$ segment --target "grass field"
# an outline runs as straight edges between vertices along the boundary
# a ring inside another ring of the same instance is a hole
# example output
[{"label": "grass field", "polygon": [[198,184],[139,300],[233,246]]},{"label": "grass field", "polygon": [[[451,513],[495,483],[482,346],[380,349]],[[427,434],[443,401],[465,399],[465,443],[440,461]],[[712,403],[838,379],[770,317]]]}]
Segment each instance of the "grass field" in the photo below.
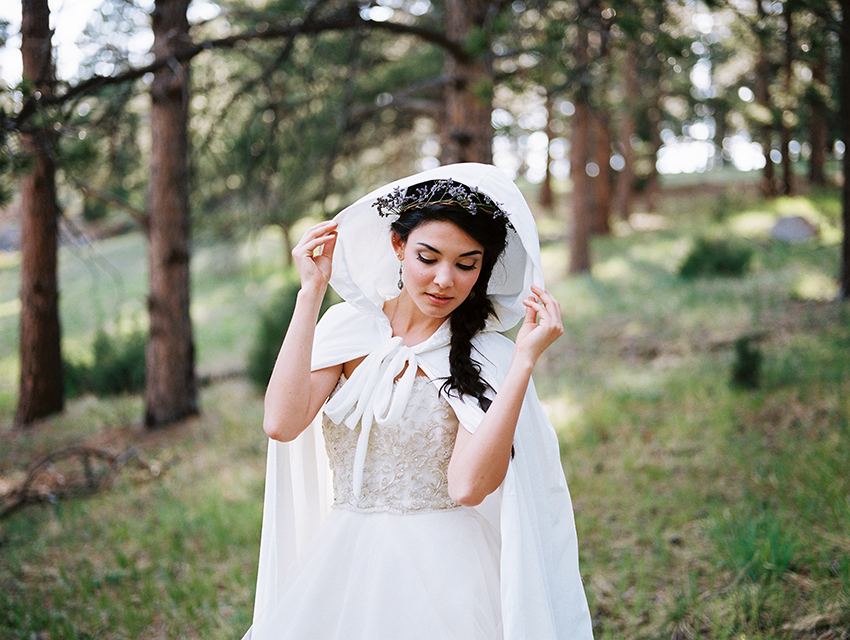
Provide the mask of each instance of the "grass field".
[{"label": "grass field", "polygon": [[[583,572],[598,639],[850,638],[850,307],[834,302],[840,235],[838,193],[827,191],[765,203],[731,185],[727,191],[665,197],[661,212],[617,224],[613,235],[593,241],[593,273],[565,279],[567,256],[560,241],[544,245],[544,263],[550,287],[561,300],[567,332],[538,365],[536,384],[558,433],[576,512]],[[30,463],[65,445],[85,443],[115,451],[135,447],[148,469],[125,466],[111,487],[92,496],[26,507],[0,522],[0,639],[238,638],[249,625],[258,547],[265,451],[259,393],[238,377],[202,389],[202,415],[164,432],[146,433],[138,426],[143,407],[139,397],[73,399],[66,412],[25,433],[11,432],[16,380],[17,259],[10,253],[0,259],[0,489],[20,483]],[[279,239],[268,234],[241,246],[201,246],[194,251],[194,314],[201,374],[242,369],[261,307],[285,278]],[[139,237],[128,235],[62,253],[62,313],[66,351],[84,356],[99,325],[128,329],[144,325],[144,247]],[[740,278],[681,279],[676,271],[698,236],[733,238],[754,250],[751,272]],[[762,358],[757,389],[730,386],[735,340],[745,336]],[[769,228],[780,215],[804,215],[820,229],[819,239],[789,246],[770,239]],[[563,235],[561,222],[540,218],[544,237]]]}]

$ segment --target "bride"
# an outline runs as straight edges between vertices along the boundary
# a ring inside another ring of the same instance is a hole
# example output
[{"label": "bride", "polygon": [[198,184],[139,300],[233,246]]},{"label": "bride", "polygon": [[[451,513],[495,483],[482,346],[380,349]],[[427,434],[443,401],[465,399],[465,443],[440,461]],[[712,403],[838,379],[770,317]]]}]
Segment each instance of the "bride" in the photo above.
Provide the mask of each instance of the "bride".
[{"label": "bride", "polygon": [[[519,190],[503,173],[490,165],[464,164],[441,167],[386,185],[309,230],[292,252],[302,282],[295,309],[267,389],[263,426],[270,439],[258,582],[253,624],[245,639],[337,640],[543,640],[592,638],[591,623],[580,575],[571,503],[560,462],[557,439],[535,395],[530,375],[539,357],[563,332],[558,301],[543,288],[536,225]],[[317,322],[321,302],[329,283],[343,299]],[[522,320],[514,343],[499,333]]]}]

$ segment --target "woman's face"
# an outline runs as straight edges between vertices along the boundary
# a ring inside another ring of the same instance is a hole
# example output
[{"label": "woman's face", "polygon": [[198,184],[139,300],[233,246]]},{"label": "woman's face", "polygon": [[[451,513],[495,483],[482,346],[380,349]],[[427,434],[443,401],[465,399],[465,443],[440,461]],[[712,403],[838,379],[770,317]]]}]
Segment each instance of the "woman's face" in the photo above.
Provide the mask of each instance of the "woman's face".
[{"label": "woman's face", "polygon": [[418,308],[428,317],[447,318],[468,296],[479,276],[483,257],[483,247],[459,227],[449,221],[430,221],[413,228],[405,243],[393,232],[392,242],[396,255],[404,259],[403,267],[404,293],[409,295]]}]

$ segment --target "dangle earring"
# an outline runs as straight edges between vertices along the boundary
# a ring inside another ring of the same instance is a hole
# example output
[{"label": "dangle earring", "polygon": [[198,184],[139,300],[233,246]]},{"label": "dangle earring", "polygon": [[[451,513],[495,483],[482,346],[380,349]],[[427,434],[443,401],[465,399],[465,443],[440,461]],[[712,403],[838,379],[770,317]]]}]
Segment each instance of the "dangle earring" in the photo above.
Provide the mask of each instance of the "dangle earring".
[{"label": "dangle earring", "polygon": [[403,260],[400,261],[399,273],[399,277],[397,285],[399,290],[402,290],[404,286],[403,279]]}]

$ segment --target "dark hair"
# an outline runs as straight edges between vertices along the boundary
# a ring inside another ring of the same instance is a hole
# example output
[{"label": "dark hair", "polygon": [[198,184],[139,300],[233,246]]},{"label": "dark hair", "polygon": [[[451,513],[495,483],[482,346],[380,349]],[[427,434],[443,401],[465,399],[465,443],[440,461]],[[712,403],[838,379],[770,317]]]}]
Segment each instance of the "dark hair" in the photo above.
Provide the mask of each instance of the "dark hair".
[{"label": "dark hair", "polygon": [[487,295],[488,284],[494,267],[507,244],[507,219],[503,216],[494,216],[484,212],[472,213],[460,205],[442,203],[406,209],[391,225],[391,229],[405,242],[412,231],[423,223],[434,221],[445,221],[453,223],[480,244],[484,250],[479,275],[469,295],[452,313],[450,318],[451,338],[449,359],[450,374],[443,386],[443,391],[474,396],[482,409],[486,411],[491,401],[484,395],[490,386],[480,377],[481,366],[472,358],[472,338],[485,327],[488,317],[496,315],[492,302]]}]

